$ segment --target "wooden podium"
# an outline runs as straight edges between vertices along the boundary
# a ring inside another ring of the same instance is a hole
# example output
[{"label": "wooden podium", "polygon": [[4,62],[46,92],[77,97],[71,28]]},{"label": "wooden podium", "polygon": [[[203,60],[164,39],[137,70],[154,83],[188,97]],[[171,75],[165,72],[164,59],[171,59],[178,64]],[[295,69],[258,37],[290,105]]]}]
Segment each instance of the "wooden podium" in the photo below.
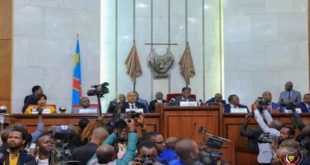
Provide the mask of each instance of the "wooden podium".
[{"label": "wooden podium", "polygon": [[[200,136],[199,129],[203,127],[207,128],[207,132],[214,135],[218,136],[222,136],[222,117],[223,107],[219,105],[209,106],[188,107],[172,106],[165,106],[162,104],[156,104],[156,111],[160,112],[161,116],[160,115],[161,127],[161,132],[165,138],[173,136],[180,138],[190,138],[194,140],[199,144],[204,144],[203,138],[201,134]],[[235,164],[235,154],[234,150],[235,150],[233,142],[224,142],[222,151],[223,153],[222,159],[231,163],[231,164]]]}]

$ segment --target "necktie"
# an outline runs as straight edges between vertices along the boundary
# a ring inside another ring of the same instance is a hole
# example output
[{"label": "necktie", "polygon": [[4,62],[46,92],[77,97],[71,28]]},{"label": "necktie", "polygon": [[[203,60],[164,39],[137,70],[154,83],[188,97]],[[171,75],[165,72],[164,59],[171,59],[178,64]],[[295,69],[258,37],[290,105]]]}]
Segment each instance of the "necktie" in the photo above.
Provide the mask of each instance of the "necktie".
[{"label": "necktie", "polygon": [[307,105],[308,112],[310,112],[310,105]]},{"label": "necktie", "polygon": [[288,96],[288,100],[292,99],[291,98],[291,92],[289,90]]},{"label": "necktie", "polygon": [[131,104],[131,108],[134,109],[134,104]]}]

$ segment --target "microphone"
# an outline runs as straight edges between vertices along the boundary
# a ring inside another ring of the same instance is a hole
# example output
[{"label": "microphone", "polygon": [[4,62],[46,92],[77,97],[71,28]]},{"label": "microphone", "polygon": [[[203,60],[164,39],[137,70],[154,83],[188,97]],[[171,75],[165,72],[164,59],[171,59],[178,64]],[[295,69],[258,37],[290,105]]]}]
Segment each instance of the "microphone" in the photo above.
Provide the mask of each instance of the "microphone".
[{"label": "microphone", "polygon": [[203,101],[201,100],[203,99],[199,99],[199,105],[202,106],[204,105]]}]

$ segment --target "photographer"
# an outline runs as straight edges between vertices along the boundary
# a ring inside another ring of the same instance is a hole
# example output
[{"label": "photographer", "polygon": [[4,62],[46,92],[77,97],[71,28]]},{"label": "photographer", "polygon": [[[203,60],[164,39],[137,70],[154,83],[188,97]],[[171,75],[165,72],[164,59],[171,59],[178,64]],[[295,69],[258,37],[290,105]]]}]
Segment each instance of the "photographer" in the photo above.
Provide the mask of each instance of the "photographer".
[{"label": "photographer", "polygon": [[161,165],[161,163],[157,162],[156,159],[158,155],[156,148],[154,143],[149,142],[145,141],[141,141],[143,142],[140,142],[137,148],[137,155],[134,161],[130,163],[133,165],[154,164],[152,165]]},{"label": "photographer", "polygon": [[[257,122],[259,126],[262,130],[264,134],[261,136],[263,140],[262,141],[258,143],[259,150],[259,154],[257,159],[259,163],[264,164],[270,164],[273,156],[274,151],[270,143],[271,140],[264,140],[265,138],[269,139],[273,137],[279,137],[280,135],[280,131],[279,131],[283,125],[283,123],[279,121],[275,120],[273,121],[271,116],[267,109],[267,107],[269,103],[265,100],[263,98],[259,97],[256,102],[256,107],[258,108],[254,110],[254,115]],[[263,116],[265,117],[263,119],[262,115]]]},{"label": "photographer", "polygon": [[248,148],[256,153],[258,153],[258,139],[263,132],[261,128],[260,127],[254,128],[249,130],[247,129],[250,118],[251,117],[253,117],[253,114],[247,114],[245,117],[245,119],[241,126],[240,131],[240,135],[248,138]]},{"label": "photographer", "polygon": [[129,130],[128,135],[128,139],[127,148],[125,154],[120,159],[116,159],[116,153],[114,149],[111,145],[115,143],[117,140],[117,135],[116,133],[112,133],[104,142],[104,144],[100,146],[97,150],[96,155],[95,155],[89,160],[87,164],[90,165],[102,164],[121,165],[128,165],[128,163],[134,159],[135,154],[136,150],[136,146],[138,139],[137,133],[135,131],[136,129],[135,124],[135,120],[130,120],[130,123],[128,119],[125,121]]}]

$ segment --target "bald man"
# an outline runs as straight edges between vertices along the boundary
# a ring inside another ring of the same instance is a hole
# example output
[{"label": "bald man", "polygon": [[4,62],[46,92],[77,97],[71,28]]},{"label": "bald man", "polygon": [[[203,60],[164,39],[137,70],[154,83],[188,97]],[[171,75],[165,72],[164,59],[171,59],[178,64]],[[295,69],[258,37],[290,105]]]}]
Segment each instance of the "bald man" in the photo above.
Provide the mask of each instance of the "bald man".
[{"label": "bald man", "polygon": [[77,160],[81,162],[81,164],[86,164],[89,159],[94,155],[98,147],[108,136],[109,135],[107,130],[106,129],[102,127],[99,127],[94,129],[91,137],[91,141],[88,143],[82,146],[75,149],[74,150],[72,156],[73,160]]},{"label": "bald man", "polygon": [[179,160],[172,161],[170,164],[171,165],[194,165],[194,164],[199,158],[199,149],[197,144],[194,140],[190,139],[182,139],[176,142],[175,150],[178,156],[179,156]]},{"label": "bald man", "polygon": [[301,102],[301,93],[299,91],[293,90],[293,83],[290,81],[289,81],[285,83],[285,91],[283,91],[280,93],[279,102],[281,105],[281,106],[285,107],[287,104],[292,103],[296,105],[297,104]]}]

